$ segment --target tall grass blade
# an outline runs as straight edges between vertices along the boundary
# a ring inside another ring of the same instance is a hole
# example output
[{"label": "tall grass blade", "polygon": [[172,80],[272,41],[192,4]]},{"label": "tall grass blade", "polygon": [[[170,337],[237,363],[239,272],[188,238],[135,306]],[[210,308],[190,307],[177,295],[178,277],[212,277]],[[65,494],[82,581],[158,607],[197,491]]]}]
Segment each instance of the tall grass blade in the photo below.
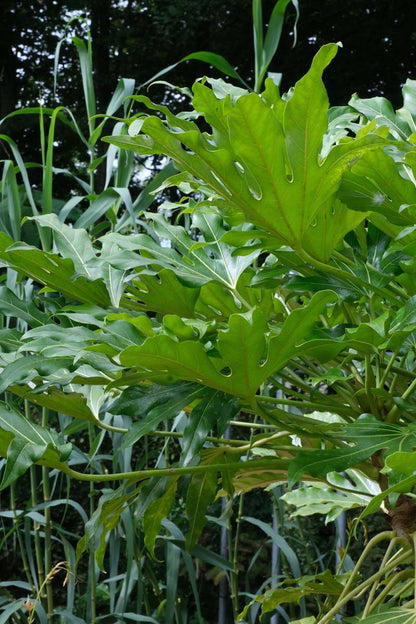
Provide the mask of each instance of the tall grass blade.
[{"label": "tall grass blade", "polygon": [[238,80],[246,88],[251,89],[248,85],[231,64],[222,56],[218,54],[206,51],[202,51],[198,52],[192,53],[184,57],[179,61],[168,66],[160,71],[140,86],[142,88],[156,81],[164,75],[176,68],[181,63],[191,60],[195,60],[204,62],[214,67],[220,71],[225,75]]},{"label": "tall grass blade", "polygon": [[285,539],[276,532],[271,526],[256,518],[247,516],[243,516],[240,520],[248,522],[260,528],[267,536],[271,538],[272,542],[277,544],[280,549],[285,556],[293,574],[294,578],[298,578],[302,575],[299,561],[297,555]]},{"label": "tall grass blade", "polygon": [[93,81],[92,50],[91,39],[88,35],[88,42],[86,46],[84,41],[78,37],[73,37],[73,42],[75,45],[78,53],[80,64],[84,95],[89,126],[90,136],[93,132],[95,127],[95,122],[93,118],[96,114],[96,102],[95,91]]},{"label": "tall grass blade", "polygon": [[32,211],[33,215],[39,214],[39,212],[33,197],[31,183],[30,183],[25,163],[15,142],[11,138],[6,135],[0,135],[0,140],[8,144],[11,150],[22,177],[24,186]]},{"label": "tall grass blade", "polygon": [[267,70],[275,55],[280,42],[287,6],[291,1],[294,6],[296,11],[296,15],[294,27],[294,40],[296,43],[296,35],[297,23],[299,16],[299,9],[298,0],[278,0],[273,8],[265,38],[263,28],[262,0],[253,0],[253,30],[254,42],[255,64],[255,84],[254,91],[260,92]]},{"label": "tall grass blade", "polygon": [[177,591],[179,574],[180,550],[176,545],[167,540],[166,545],[166,607],[165,624],[173,624],[175,615]]},{"label": "tall grass blade", "polygon": [[253,36],[255,67],[255,91],[258,91],[259,87],[259,82],[264,63],[263,60],[264,43],[263,32],[263,23],[262,0],[253,0],[252,3]]},{"label": "tall grass blade", "polygon": [[18,186],[14,169],[14,165],[12,161],[8,160],[3,163],[3,171],[1,185],[1,190],[0,217],[2,225],[2,230],[11,236],[15,240],[20,240],[22,212]]}]

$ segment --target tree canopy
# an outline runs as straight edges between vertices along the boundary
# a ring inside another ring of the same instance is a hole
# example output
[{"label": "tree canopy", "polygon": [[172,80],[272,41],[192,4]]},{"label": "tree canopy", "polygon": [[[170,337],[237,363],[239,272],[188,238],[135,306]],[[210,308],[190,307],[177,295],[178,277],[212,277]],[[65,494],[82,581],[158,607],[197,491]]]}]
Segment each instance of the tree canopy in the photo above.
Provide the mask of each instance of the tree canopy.
[{"label": "tree canopy", "polygon": [[[0,67],[2,86],[0,98],[0,113],[2,117],[19,106],[32,105],[41,97],[53,105],[52,77],[55,47],[64,34],[77,35],[90,28],[93,44],[96,88],[99,105],[106,104],[119,77],[132,77],[140,84],[168,65],[195,51],[206,50],[223,55],[250,84],[253,79],[251,0],[210,0],[209,6],[196,0],[64,0],[3,0],[0,24]],[[414,70],[416,30],[413,18],[414,0],[403,0],[399,6],[386,0],[353,0],[347,3],[340,0],[324,0],[318,4],[309,0],[301,0],[296,46],[293,47],[294,8],[290,6],[287,15],[288,27],[284,33],[279,51],[270,70],[283,72],[284,87],[290,86],[303,75],[320,46],[329,42],[342,42],[344,49],[327,76],[327,87],[332,105],[344,103],[355,90],[362,97],[384,95],[395,104],[400,104],[400,87]],[[62,46],[61,51],[57,97],[58,102],[72,106],[80,100],[81,86],[75,78],[74,64],[78,62],[71,46]],[[170,79],[175,84],[189,85],[208,69],[195,62],[177,67]],[[273,0],[264,0],[264,16],[267,21],[274,4]],[[76,16],[84,18],[85,22],[73,20]]]}]

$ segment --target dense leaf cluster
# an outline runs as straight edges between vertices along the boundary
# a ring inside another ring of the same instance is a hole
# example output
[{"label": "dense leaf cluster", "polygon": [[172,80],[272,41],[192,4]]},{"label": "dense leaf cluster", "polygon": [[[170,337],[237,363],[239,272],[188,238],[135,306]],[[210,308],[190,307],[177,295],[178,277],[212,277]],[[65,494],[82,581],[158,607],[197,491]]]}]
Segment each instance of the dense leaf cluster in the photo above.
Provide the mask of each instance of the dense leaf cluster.
[{"label": "dense leaf cluster", "polygon": [[[3,402],[0,411],[0,454],[6,459],[1,488],[8,487],[36,463],[79,480],[117,485],[104,491],[77,547],[78,560],[94,540],[97,565],[103,569],[109,537],[131,513],[141,521],[146,549],[154,557],[157,537],[162,533],[178,566],[180,555],[188,569],[215,497],[227,497],[284,482],[306,482],[305,489],[284,495],[302,516],[320,512],[333,519],[346,509],[364,508],[361,518],[382,506],[392,519],[395,532],[383,532],[371,540],[347,578],[327,571],[312,577],[293,578],[248,603],[240,619],[262,605],[263,614],[313,595],[324,595],[309,623],[327,624],[356,596],[368,594],[360,622],[386,621],[392,612],[399,622],[409,616],[407,574],[394,578],[397,566],[409,564],[413,556],[407,541],[415,529],[401,513],[413,508],[415,429],[415,269],[416,81],[408,80],[403,89],[403,107],[396,112],[386,98],[352,98],[347,106],[330,109],[322,75],[339,48],[329,43],[317,53],[307,74],[284,96],[270,77],[261,93],[250,92],[210,78],[194,83],[190,112],[177,114],[144,96],[130,96],[133,108],[107,140],[114,160],[124,161],[131,152],[168,157],[173,165],[161,176],[156,193],[172,187],[180,200],[164,202],[157,213],[146,212],[124,196],[126,211],[120,212],[118,185],[95,197],[76,223],[65,223],[71,204],[57,214],[50,209],[29,219],[38,229],[43,248],[0,234],[0,259],[5,275],[0,304],[5,323],[0,332],[0,391],[60,414],[62,425],[55,436],[46,425],[29,424],[17,408]],[[94,458],[103,438],[111,438],[119,453],[145,443],[155,433],[180,440],[174,455],[160,453],[155,461],[135,466],[131,456],[115,472],[113,457]],[[69,447],[65,439],[77,420],[80,427],[101,432],[90,443],[88,462],[76,445]],[[385,540],[389,542],[381,571],[362,580],[359,569],[373,548]],[[227,427],[238,418],[253,424],[250,441],[226,436]],[[179,528],[168,519],[177,501],[184,506],[187,524]],[[93,146],[104,127],[92,126]],[[258,522],[258,526],[278,542],[272,529]],[[88,50],[78,43],[82,59],[88,60]],[[48,185],[44,197],[52,198]]]}]

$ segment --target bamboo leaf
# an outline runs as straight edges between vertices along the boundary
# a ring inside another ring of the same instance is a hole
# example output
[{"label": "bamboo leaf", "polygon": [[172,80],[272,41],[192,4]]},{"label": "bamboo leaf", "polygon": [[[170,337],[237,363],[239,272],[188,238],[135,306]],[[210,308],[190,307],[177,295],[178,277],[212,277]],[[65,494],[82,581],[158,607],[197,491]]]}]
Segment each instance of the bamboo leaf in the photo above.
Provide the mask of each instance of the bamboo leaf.
[{"label": "bamboo leaf", "polygon": [[224,431],[229,421],[236,415],[240,408],[238,402],[232,397],[221,392],[208,390],[204,392],[201,402],[193,409],[183,435],[183,448],[181,456],[181,465],[185,466],[197,455],[204,444],[209,433],[219,420],[221,424],[220,427]]},{"label": "bamboo leaf", "polygon": [[206,511],[209,504],[213,502],[217,490],[218,474],[212,471],[194,474],[188,487],[186,502],[186,513],[189,523],[189,529],[186,538],[186,547],[189,553],[196,544],[206,523]]},{"label": "bamboo leaf", "polygon": [[72,41],[76,46],[80,62],[82,81],[87,114],[89,121],[96,113],[96,106],[95,93],[93,81],[93,74],[91,42],[89,38],[87,47],[84,41],[78,37],[73,37]]},{"label": "bamboo leaf", "polygon": [[183,408],[190,404],[201,396],[203,388],[187,382],[181,382],[168,386],[162,386],[154,384],[145,391],[141,387],[134,386],[125,390],[120,397],[110,404],[107,409],[110,413],[130,415],[136,420],[122,439],[120,449],[124,449],[129,447],[145,435],[155,430],[162,421],[175,418]]},{"label": "bamboo leaf", "polygon": [[299,578],[301,575],[301,571],[299,561],[294,551],[287,541],[280,535],[269,525],[257,518],[249,516],[243,516],[242,520],[250,523],[258,527],[281,549],[285,556],[293,574],[294,578]]},{"label": "bamboo leaf", "polygon": [[177,477],[173,477],[168,480],[163,495],[152,501],[147,508],[143,517],[143,527],[145,544],[151,554],[152,558],[156,559],[154,551],[156,538],[160,531],[163,519],[168,516],[174,504],[177,485]]},{"label": "bamboo leaf", "polygon": [[[1,443],[0,447],[2,454],[6,455],[6,464],[1,482],[0,489],[4,489],[25,473],[32,464],[41,461],[51,467],[61,468],[71,452],[72,444],[59,445],[56,434],[49,430],[33,423],[25,418],[21,414],[5,404],[0,404],[0,433]],[[7,452],[3,453],[6,445]]]},{"label": "bamboo leaf", "polygon": [[407,428],[393,424],[367,421],[364,417],[362,420],[342,427],[341,431],[332,435],[354,444],[327,450],[314,450],[310,452],[300,451],[290,464],[288,476],[292,484],[300,479],[304,473],[317,477],[334,471],[339,472],[356,465],[370,457],[376,452],[383,449],[386,456],[393,454],[398,450],[413,450],[416,446],[416,434],[411,425]]},{"label": "bamboo leaf", "polygon": [[233,66],[222,56],[215,53],[204,51],[201,51],[193,53],[186,56],[176,63],[170,65],[159,72],[140,86],[143,87],[154,82],[175,68],[181,63],[191,60],[202,61],[214,67],[226,75],[238,79],[243,85],[247,86],[243,79],[239,75]]}]

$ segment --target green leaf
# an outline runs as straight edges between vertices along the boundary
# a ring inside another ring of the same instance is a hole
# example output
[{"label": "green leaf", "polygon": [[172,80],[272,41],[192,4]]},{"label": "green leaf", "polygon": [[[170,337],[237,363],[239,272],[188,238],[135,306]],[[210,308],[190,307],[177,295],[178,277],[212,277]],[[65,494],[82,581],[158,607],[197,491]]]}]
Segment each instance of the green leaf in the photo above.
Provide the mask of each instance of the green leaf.
[{"label": "green leaf", "polygon": [[305,232],[302,241],[302,247],[312,256],[324,262],[328,261],[333,251],[348,232],[352,230],[364,220],[368,216],[369,212],[362,212],[352,211],[339,201],[335,200],[322,207],[317,213],[314,220]]},{"label": "green leaf", "polygon": [[[270,338],[268,348],[268,356],[263,366],[265,372],[267,376],[273,372],[278,370],[283,366],[293,357],[298,353],[306,354],[308,349],[308,341],[309,335],[316,322],[316,320],[320,315],[325,313],[326,308],[337,300],[335,293],[331,291],[322,291],[315,294],[307,305],[292,311],[283,324],[279,334]],[[315,347],[315,340],[310,340],[311,345]]]},{"label": "green leaf", "polygon": [[86,46],[84,41],[78,37],[73,37],[72,40],[76,47],[78,53],[80,64],[83,87],[85,103],[86,104],[87,116],[90,120],[95,115],[96,111],[96,102],[93,78],[94,73],[92,67],[92,58],[91,39],[89,38]]},{"label": "green leaf", "polygon": [[[245,257],[232,255],[232,249],[220,240],[225,231],[222,225],[222,219],[217,215],[202,213],[194,216],[193,227],[200,229],[201,244],[195,244],[195,240],[189,235],[183,227],[172,225],[166,221],[162,215],[153,215],[154,229],[160,240],[165,241],[163,246],[155,242],[153,238],[142,234],[126,237],[116,234],[108,235],[107,239],[130,249],[138,249],[141,253],[146,252],[155,262],[148,261],[149,264],[157,264],[164,268],[172,270],[187,286],[196,287],[213,280],[221,283],[231,290],[235,290],[240,276],[245,269],[259,253],[259,250]],[[171,245],[166,247],[166,241],[170,241]]]},{"label": "green leaf", "polygon": [[388,609],[383,605],[383,609],[375,614],[360,619],[360,624],[390,624],[394,621],[394,624],[416,624],[416,610],[403,607],[392,607]]},{"label": "green leaf", "polygon": [[163,519],[168,516],[174,504],[177,485],[177,478],[173,477],[167,479],[163,495],[152,501],[147,508],[144,514],[143,519],[144,542],[152,557],[155,559],[155,555],[154,551],[156,539],[160,531]]},{"label": "green leaf", "polygon": [[10,289],[5,286],[0,286],[0,312],[5,315],[17,318],[27,322],[32,327],[40,326],[46,323],[48,319],[47,315],[43,312],[32,302],[25,301],[16,296]]},{"label": "green leaf", "polygon": [[56,254],[41,251],[33,247],[20,243],[10,246],[13,242],[5,239],[3,235],[0,239],[0,258],[6,265],[39,282],[54,291],[61,293],[73,300],[88,303],[92,303],[102,306],[110,306],[110,300],[105,285],[99,280],[89,281],[84,276],[76,277],[73,261],[66,258],[61,258]]},{"label": "green leaf", "polygon": [[416,460],[414,452],[397,451],[388,456],[385,463],[387,468],[395,471],[403,475],[411,476],[416,470]]},{"label": "green leaf", "polygon": [[125,485],[113,490],[104,490],[99,500],[96,508],[91,517],[85,525],[85,535],[78,542],[76,550],[76,561],[78,563],[82,555],[87,549],[89,540],[99,534],[99,543],[95,552],[95,557],[99,568],[104,571],[104,558],[107,542],[109,532],[119,524],[121,515],[128,507],[134,499],[142,486],[142,484],[132,492],[125,494]]},{"label": "green leaf", "polygon": [[268,486],[282,481],[287,482],[287,472],[289,464],[289,460],[283,459],[277,459],[269,457],[265,459],[259,459],[241,462],[241,467],[230,476],[230,485],[228,487],[224,486],[227,491],[231,493],[235,491],[239,493],[245,493],[257,488],[264,488]]},{"label": "green leaf", "polygon": [[127,211],[131,214],[133,210],[131,196],[129,190],[123,188],[111,187],[102,192],[90,205],[77,220],[74,225],[74,230],[84,230],[94,224],[112,208],[117,205],[122,201],[125,206]]},{"label": "green leaf", "polygon": [[416,433],[411,425],[405,428],[399,425],[379,422],[368,422],[364,419],[348,425],[342,425],[340,431],[331,435],[347,442],[352,442],[353,446],[349,445],[327,450],[300,451],[290,464],[288,476],[291,484],[301,479],[305,473],[315,477],[322,476],[334,471],[341,472],[347,468],[357,465],[370,457],[376,452],[383,449],[386,456],[390,455],[400,449],[413,450],[416,446]]},{"label": "green leaf", "polygon": [[[304,576],[294,580],[290,579],[286,580],[277,587],[269,590],[263,594],[256,597],[237,618],[240,622],[252,604],[262,602],[262,615],[275,610],[280,604],[297,602],[304,596],[319,594],[336,596],[340,595],[343,589],[343,585],[337,581],[328,569],[323,572],[312,576]],[[301,624],[313,624],[316,618],[304,618],[295,621]]]},{"label": "green leaf", "polygon": [[403,493],[408,493],[412,492],[413,487],[416,482],[416,475],[413,475],[405,479],[402,479],[398,482],[391,486],[374,497],[360,515],[358,519],[358,522],[365,518],[367,516],[378,511],[383,502],[390,494]]},{"label": "green leaf", "polygon": [[17,351],[22,344],[21,340],[22,332],[16,329],[2,328],[4,329],[0,329],[0,341],[1,351],[4,353],[13,353]]},{"label": "green leaf", "polygon": [[390,313],[386,312],[375,319],[366,323],[360,323],[356,328],[347,328],[345,334],[344,340],[347,346],[362,352],[363,351],[373,351],[385,341],[387,337],[389,317]]},{"label": "green leaf", "polygon": [[24,386],[13,385],[8,387],[8,391],[36,405],[47,408],[56,412],[66,414],[72,417],[87,421],[94,422],[95,420],[93,415],[87,406],[85,397],[80,394],[73,391],[65,392],[53,386],[49,387],[46,392],[44,389],[39,393]]},{"label": "green leaf", "polygon": [[381,230],[394,237],[402,231],[402,226],[413,225],[414,221],[411,216],[407,216],[404,207],[416,203],[416,190],[413,183],[401,175],[399,168],[391,156],[379,150],[373,153],[369,151],[344,175],[339,194],[340,199],[351,209],[364,212],[368,211],[382,215],[384,220],[376,219],[374,214],[370,215],[370,219]]},{"label": "green leaf", "polygon": [[218,391],[208,389],[204,393],[202,400],[192,411],[190,415],[188,424],[184,431],[182,444],[181,465],[186,466],[197,455],[204,444],[208,435],[214,428],[219,420],[224,431],[228,423],[238,412],[240,408],[239,404],[235,398]]},{"label": "green leaf", "polygon": [[341,300],[350,301],[354,301],[361,295],[361,291],[359,287],[349,281],[338,279],[330,275],[323,275],[307,277],[293,276],[289,280],[284,286],[290,291],[305,294],[318,292],[324,290],[332,290],[337,293]]},{"label": "green leaf", "polygon": [[[138,98],[150,108],[158,110],[167,118],[168,125],[154,115],[143,120],[141,128],[142,135],[131,137],[113,137],[106,140],[120,146],[149,154],[163,153],[172,158],[177,168],[191,174],[216,196],[215,203],[218,211],[233,223],[250,222],[282,243],[298,247],[305,232],[318,212],[335,196],[343,173],[365,150],[377,148],[384,141],[377,136],[365,136],[360,139],[335,146],[322,164],[320,157],[323,137],[327,128],[327,96],[321,80],[322,72],[336,53],[337,45],[329,44],[318,52],[307,75],[297,83],[293,95],[284,105],[283,126],[269,103],[254,93],[239,97],[231,107],[229,99],[218,100],[207,87],[199,83],[194,84],[195,106],[213,125],[213,137],[202,134],[195,124],[175,118],[163,107],[157,107],[143,97]],[[299,208],[293,212],[294,205]]]},{"label": "green leaf", "polygon": [[195,313],[195,307],[198,297],[200,291],[199,287],[192,287],[183,285],[178,279],[174,271],[166,269],[162,269],[157,276],[148,275],[143,273],[135,280],[133,285],[128,288],[128,292],[133,295],[139,307],[144,310],[151,312],[158,312],[164,314],[176,314],[181,317],[192,318]]},{"label": "green leaf", "polygon": [[17,383],[27,383],[37,377],[46,378],[53,376],[57,379],[62,379],[63,376],[68,374],[73,362],[72,358],[68,357],[60,357],[46,358],[42,356],[30,355],[29,356],[21,357],[13,361],[4,368],[1,374],[0,383],[0,393],[4,392],[8,387]]},{"label": "green leaf", "polygon": [[281,497],[285,502],[296,507],[295,511],[291,512],[291,516],[309,516],[315,514],[323,514],[327,515],[326,522],[334,520],[338,516],[345,510],[352,509],[359,507],[365,507],[371,499],[371,496],[359,494],[352,492],[345,492],[339,493],[327,487],[308,486],[310,487],[301,487],[285,494]]},{"label": "green leaf", "polygon": [[154,431],[161,422],[175,418],[183,408],[199,398],[204,391],[203,387],[187,382],[181,382],[167,386],[153,385],[145,391],[141,387],[134,386],[125,390],[107,409],[111,413],[129,415],[136,419],[141,418],[133,423],[128,432],[123,436],[120,447],[121,450],[129,447],[145,435]]},{"label": "green leaf", "polygon": [[[218,474],[212,471],[194,474],[188,487],[186,502],[186,513],[189,523],[189,529],[186,538],[186,548],[190,552],[196,544],[206,523],[206,512],[208,505],[213,502],[217,490]],[[217,459],[213,458],[214,462]]]},{"label": "green leaf", "polygon": [[42,227],[51,229],[54,234],[54,241],[57,249],[63,258],[69,258],[73,261],[76,272],[90,279],[93,277],[87,265],[88,261],[95,257],[95,253],[88,234],[86,230],[71,227],[61,222],[54,213],[31,218]]},{"label": "green leaf", "polygon": [[[268,68],[275,55],[280,42],[281,35],[285,19],[286,8],[291,0],[278,0],[275,4],[269,20],[266,35],[263,43],[263,31],[262,4],[262,0],[255,0],[253,3],[253,21],[254,39],[255,61],[255,91],[259,91],[262,82]],[[295,33],[294,37],[296,41],[296,26],[299,15],[299,8],[296,0],[293,2],[296,12],[296,18],[294,28]]]},{"label": "green leaf", "polygon": [[0,406],[0,433],[2,453],[7,444],[7,458],[0,489],[6,488],[23,474],[31,465],[40,461],[51,467],[62,469],[64,461],[70,456],[72,444],[59,444],[56,435],[50,430],[34,424],[3,402]]},{"label": "green leaf", "polygon": [[271,337],[266,349],[266,335],[267,326],[265,316],[261,310],[255,309],[245,314],[233,314],[230,318],[227,330],[219,332],[218,349],[221,359],[211,357],[202,343],[194,341],[177,342],[165,335],[158,335],[148,339],[139,347],[129,347],[119,355],[122,366],[133,367],[145,378],[152,378],[163,373],[174,379],[184,379],[214,388],[226,393],[252,400],[259,386],[268,376],[277,371],[299,352],[304,352],[306,343],[305,339],[313,326],[318,315],[324,312],[328,304],[336,298],[333,292],[316,293],[308,305],[292,312],[283,325],[280,333]]},{"label": "green leaf", "polygon": [[249,516],[243,516],[242,520],[250,523],[261,529],[267,536],[271,538],[272,542],[275,543],[284,555],[291,570],[295,578],[301,576],[300,564],[297,556],[295,552],[286,540],[275,530],[268,524],[256,518]]},{"label": "green leaf", "polygon": [[274,589],[270,590],[264,594],[259,595],[245,607],[245,608],[239,615],[236,622],[244,622],[247,613],[250,607],[254,604],[260,602],[262,603],[262,613],[267,613],[276,609],[281,604],[286,603],[288,604],[296,602],[297,603],[303,596],[303,592],[301,588],[297,587],[286,587],[283,589]]},{"label": "green leaf", "polygon": [[236,79],[246,86],[247,86],[243,79],[239,75],[233,66],[222,56],[213,52],[199,51],[198,52],[192,53],[186,56],[179,61],[165,68],[141,85],[143,87],[157,80],[167,73],[171,71],[181,63],[191,60],[194,60],[207,63],[209,65],[214,67],[226,75]]},{"label": "green leaf", "polygon": [[350,100],[348,105],[363,115],[370,121],[375,120],[378,126],[387,126],[390,130],[394,138],[407,140],[409,133],[408,124],[395,114],[393,107],[390,101],[383,97],[377,96],[377,97],[362,99],[355,93]]},{"label": "green leaf", "polygon": [[[0,490],[6,488],[24,474],[29,467],[40,460],[43,456],[46,450],[46,445],[41,445],[35,444],[21,437],[15,437],[10,443],[7,453],[7,463],[5,468],[0,486]],[[3,423],[0,415],[0,427]]]}]

